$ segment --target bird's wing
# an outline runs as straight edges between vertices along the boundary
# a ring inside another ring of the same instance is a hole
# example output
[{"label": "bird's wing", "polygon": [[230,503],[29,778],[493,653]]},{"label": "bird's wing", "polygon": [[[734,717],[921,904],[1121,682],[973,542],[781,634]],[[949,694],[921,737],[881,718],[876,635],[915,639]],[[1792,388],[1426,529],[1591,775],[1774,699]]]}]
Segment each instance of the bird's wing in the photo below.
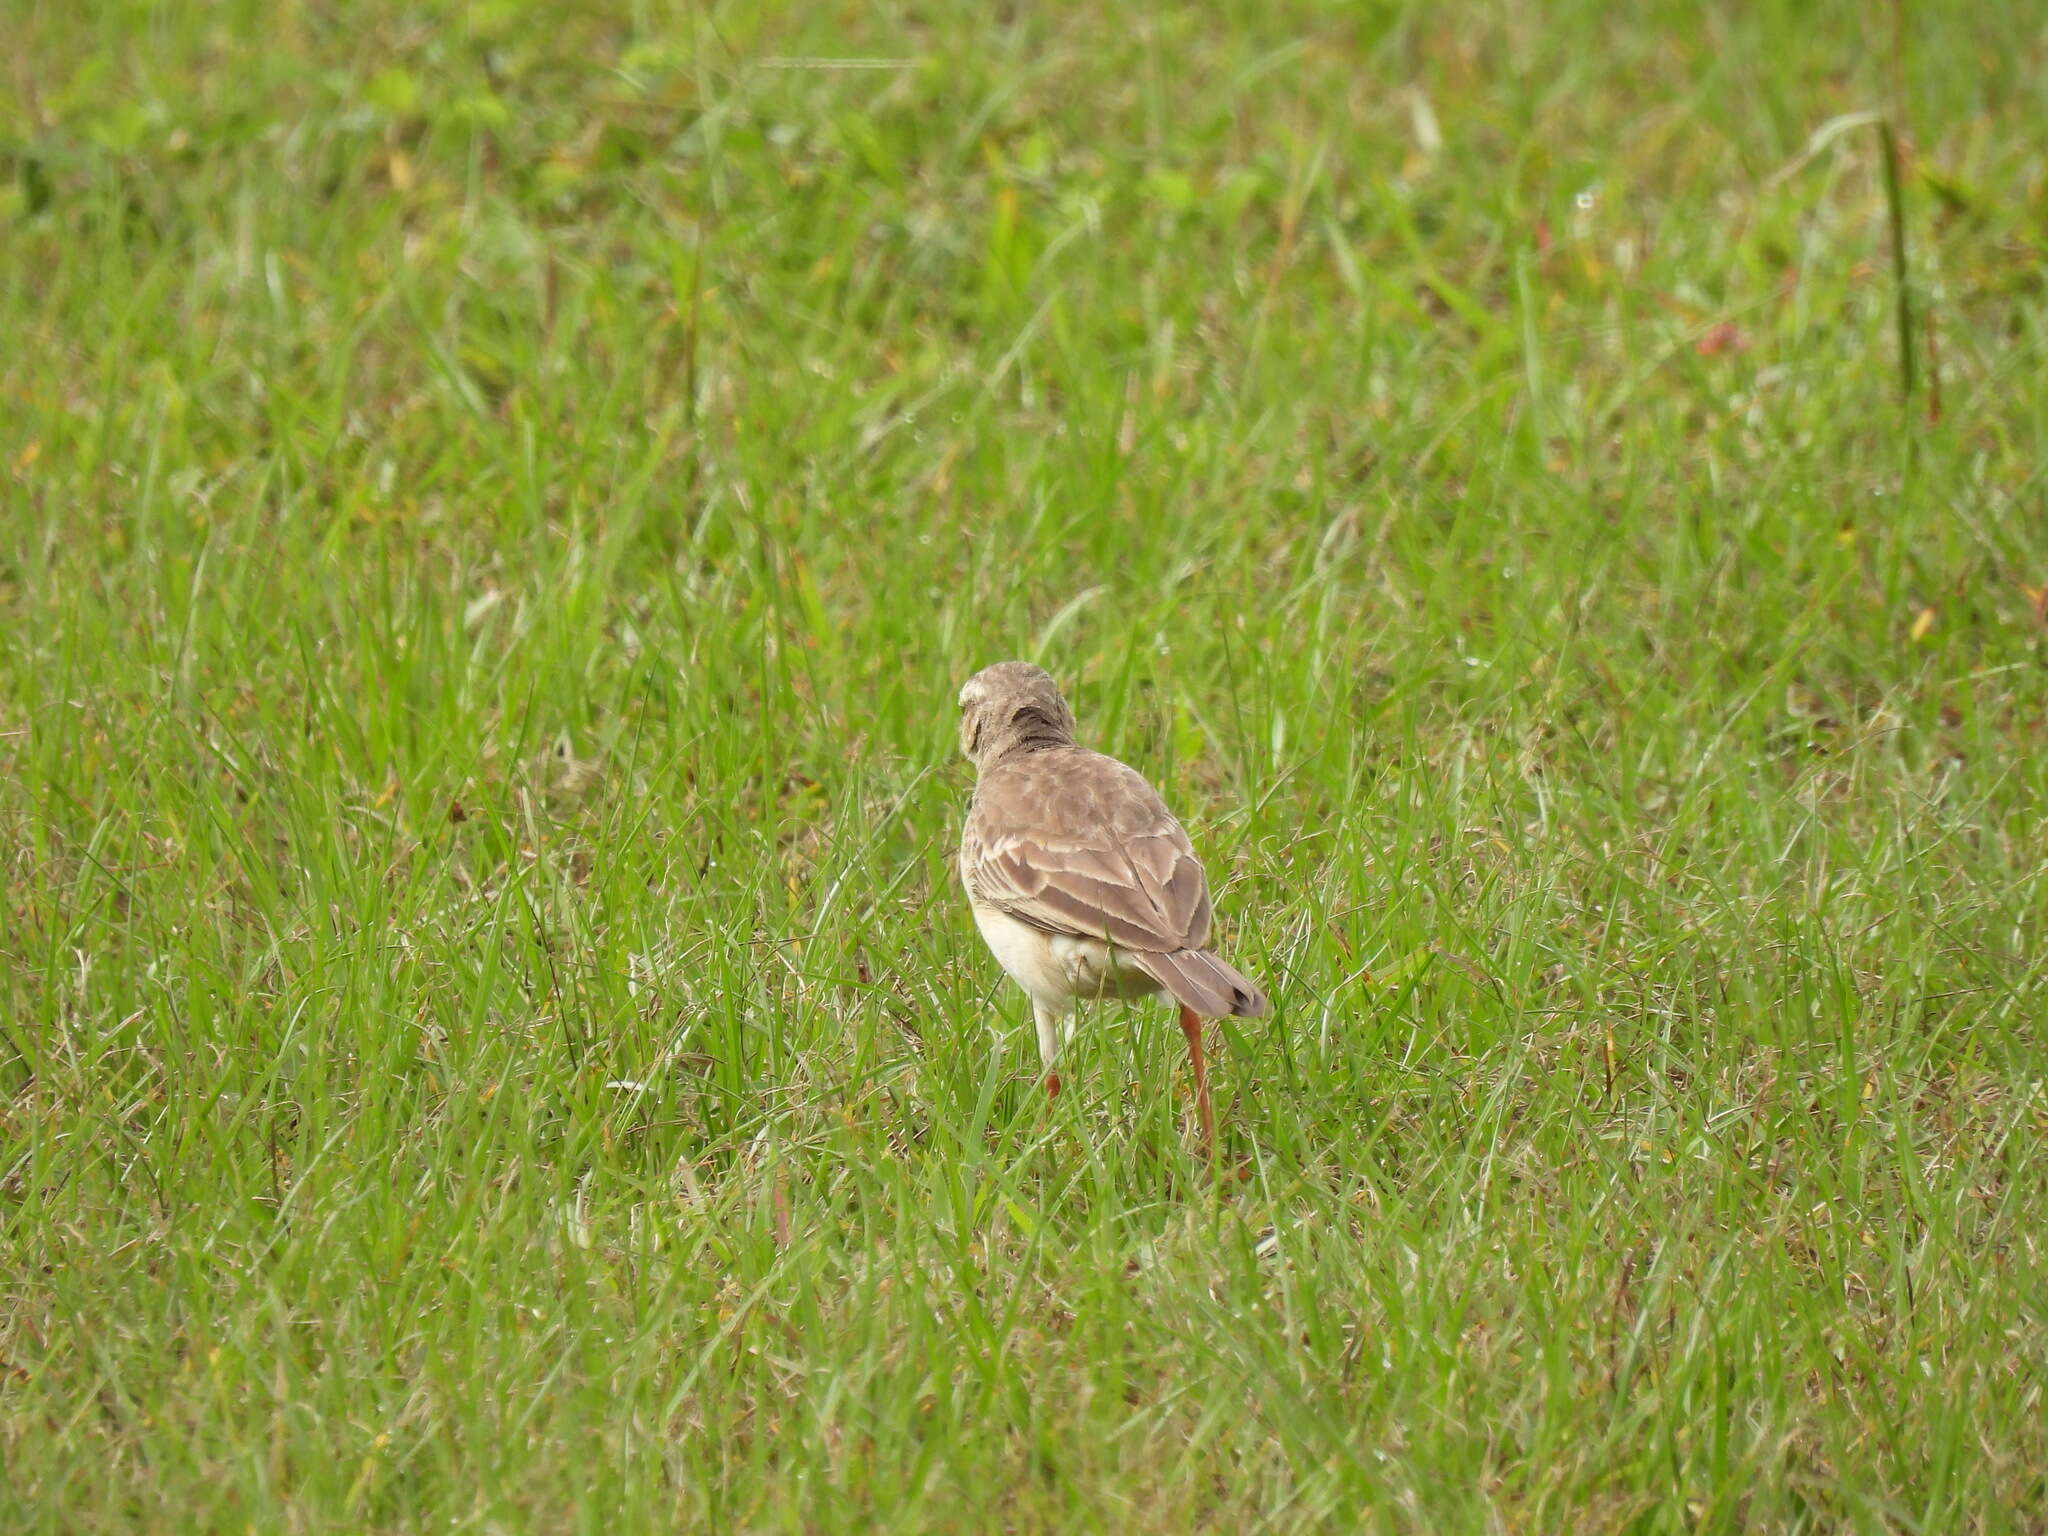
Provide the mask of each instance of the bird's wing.
[{"label": "bird's wing", "polygon": [[989,769],[977,788],[961,845],[963,874],[974,898],[1048,932],[1098,938],[1133,951],[1167,952],[1200,947],[1208,936],[1211,912],[1204,874],[1183,828],[1140,774],[1115,759],[1077,749],[1036,752]]}]

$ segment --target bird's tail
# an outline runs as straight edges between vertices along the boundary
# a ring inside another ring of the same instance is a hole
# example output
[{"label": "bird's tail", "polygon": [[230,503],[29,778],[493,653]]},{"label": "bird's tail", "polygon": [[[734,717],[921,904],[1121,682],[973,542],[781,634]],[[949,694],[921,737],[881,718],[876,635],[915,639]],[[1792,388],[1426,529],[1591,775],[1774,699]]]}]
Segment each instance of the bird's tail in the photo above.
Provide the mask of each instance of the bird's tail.
[{"label": "bird's tail", "polygon": [[1209,1017],[1233,1016],[1256,1017],[1269,1012],[1269,1000],[1252,981],[1210,951],[1189,949],[1172,952],[1126,952],[1123,958],[1161,983],[1178,1001],[1198,1014]]}]

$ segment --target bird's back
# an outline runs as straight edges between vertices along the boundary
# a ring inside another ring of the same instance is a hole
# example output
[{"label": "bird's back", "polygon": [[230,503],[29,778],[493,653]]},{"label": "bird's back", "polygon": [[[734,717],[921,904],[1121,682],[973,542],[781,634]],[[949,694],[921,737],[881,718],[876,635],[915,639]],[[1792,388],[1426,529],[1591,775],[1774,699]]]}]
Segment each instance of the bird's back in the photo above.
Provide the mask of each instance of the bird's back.
[{"label": "bird's back", "polygon": [[962,874],[971,896],[1050,932],[1105,939],[1125,948],[1152,952],[1200,947],[1207,937],[1211,915],[1206,880],[1185,831],[1142,775],[1113,757],[1065,745],[1024,753],[988,766],[977,783],[962,839]]}]

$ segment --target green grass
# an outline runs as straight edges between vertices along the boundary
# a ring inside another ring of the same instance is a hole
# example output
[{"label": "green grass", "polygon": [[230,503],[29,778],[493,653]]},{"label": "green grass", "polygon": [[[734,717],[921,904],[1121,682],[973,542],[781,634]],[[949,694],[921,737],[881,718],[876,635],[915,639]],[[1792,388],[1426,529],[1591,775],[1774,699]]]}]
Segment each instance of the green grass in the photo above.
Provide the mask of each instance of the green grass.
[{"label": "green grass", "polygon": [[[2020,4],[1817,4],[1080,6],[400,3],[14,4],[0,98],[0,1515],[6,1530],[735,1530],[2038,1531],[2047,1526],[2048,675],[2048,31]],[[1223,943],[1278,1005],[1216,1036],[1222,1177],[1198,1158],[1180,1041],[1163,1009],[1112,1011],[1078,1036],[1056,1105],[1037,1092],[1028,1014],[973,935],[949,862],[969,780],[951,745],[959,680],[1006,655],[1038,657],[1069,685],[1086,740],[1142,766],[1187,820],[1217,889]],[[1902,398],[1879,135],[1830,120],[1874,109],[1903,126],[1908,272],[1940,394]]]}]

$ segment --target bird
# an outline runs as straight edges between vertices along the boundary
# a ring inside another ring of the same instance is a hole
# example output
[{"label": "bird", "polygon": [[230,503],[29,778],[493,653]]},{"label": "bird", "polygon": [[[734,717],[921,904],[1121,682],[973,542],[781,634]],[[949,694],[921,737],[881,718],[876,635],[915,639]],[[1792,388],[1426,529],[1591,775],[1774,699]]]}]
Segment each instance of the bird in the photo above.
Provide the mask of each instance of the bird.
[{"label": "bird", "polygon": [[1002,968],[1030,998],[1047,1094],[1057,1097],[1062,1086],[1054,1063],[1080,1002],[1170,993],[1189,1050],[1203,1143],[1214,1154],[1214,1125],[1201,1032],[1206,1017],[1263,1017],[1271,1005],[1258,985],[1206,947],[1213,915],[1205,874],[1185,830],[1142,774],[1117,759],[1079,746],[1075,717],[1052,674],[1026,661],[1003,661],[977,671],[959,690],[960,747],[977,774],[958,853],[960,874],[977,929]]}]

